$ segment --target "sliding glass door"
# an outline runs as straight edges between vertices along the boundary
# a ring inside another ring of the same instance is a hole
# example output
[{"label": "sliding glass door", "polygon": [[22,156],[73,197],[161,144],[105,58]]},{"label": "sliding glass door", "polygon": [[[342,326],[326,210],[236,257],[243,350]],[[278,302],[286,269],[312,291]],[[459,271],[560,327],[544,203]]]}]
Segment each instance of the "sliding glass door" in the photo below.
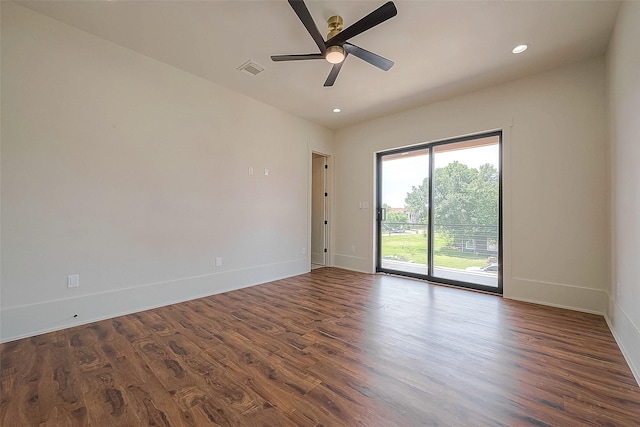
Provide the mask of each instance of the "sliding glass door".
[{"label": "sliding glass door", "polygon": [[500,172],[501,132],[496,132],[477,136],[461,138],[378,154],[378,208],[377,235],[378,250],[377,271],[402,274],[434,281],[496,292],[502,292],[501,271],[501,176]]},{"label": "sliding glass door", "polygon": [[406,151],[385,155],[379,165],[380,214],[378,241],[382,242],[379,253],[379,266],[384,269],[408,272],[420,275],[428,274],[429,258],[428,202],[429,172],[429,148],[420,150]]}]

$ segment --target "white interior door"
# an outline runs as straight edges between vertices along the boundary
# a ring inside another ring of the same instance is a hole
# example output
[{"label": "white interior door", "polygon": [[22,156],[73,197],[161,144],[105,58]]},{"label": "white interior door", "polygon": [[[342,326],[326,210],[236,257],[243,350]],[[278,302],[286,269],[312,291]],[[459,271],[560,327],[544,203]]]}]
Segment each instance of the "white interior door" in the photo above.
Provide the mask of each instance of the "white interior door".
[{"label": "white interior door", "polygon": [[314,153],[312,161],[312,204],[311,247],[311,264],[326,266],[327,234],[327,221],[326,214],[327,210],[326,201],[326,170],[327,160],[325,156],[319,155]]}]

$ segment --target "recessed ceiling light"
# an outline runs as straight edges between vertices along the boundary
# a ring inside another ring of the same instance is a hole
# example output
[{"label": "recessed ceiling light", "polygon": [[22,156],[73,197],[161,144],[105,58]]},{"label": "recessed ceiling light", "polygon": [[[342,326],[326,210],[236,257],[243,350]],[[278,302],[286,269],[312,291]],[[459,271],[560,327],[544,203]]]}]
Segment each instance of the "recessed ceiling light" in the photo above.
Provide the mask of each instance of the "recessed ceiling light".
[{"label": "recessed ceiling light", "polygon": [[522,44],[517,46],[511,51],[515,54],[518,54],[524,52],[526,49],[527,51],[528,45],[526,44]]},{"label": "recessed ceiling light", "polygon": [[341,112],[341,109],[339,108],[335,108],[332,110],[334,113],[338,113]]}]

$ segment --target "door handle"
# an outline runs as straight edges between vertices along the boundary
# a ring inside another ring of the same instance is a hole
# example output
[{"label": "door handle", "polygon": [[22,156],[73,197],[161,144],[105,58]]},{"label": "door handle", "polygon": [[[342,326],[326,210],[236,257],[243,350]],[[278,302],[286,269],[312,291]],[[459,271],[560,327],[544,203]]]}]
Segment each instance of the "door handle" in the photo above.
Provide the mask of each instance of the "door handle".
[{"label": "door handle", "polygon": [[381,221],[386,221],[386,208],[379,208],[378,211],[378,220]]}]

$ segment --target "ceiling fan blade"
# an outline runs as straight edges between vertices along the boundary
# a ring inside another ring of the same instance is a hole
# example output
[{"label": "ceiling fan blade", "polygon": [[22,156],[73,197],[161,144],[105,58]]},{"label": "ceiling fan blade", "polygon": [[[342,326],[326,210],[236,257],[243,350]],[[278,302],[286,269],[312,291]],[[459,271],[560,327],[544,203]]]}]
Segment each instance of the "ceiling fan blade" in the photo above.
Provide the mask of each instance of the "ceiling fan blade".
[{"label": "ceiling fan blade", "polygon": [[301,21],[319,48],[322,53],[324,54],[326,50],[325,42],[307,8],[303,0],[288,0],[290,5]]},{"label": "ceiling fan blade", "polygon": [[387,72],[394,64],[394,62],[364,49],[349,43],[344,43],[343,47],[345,51]]},{"label": "ceiling fan blade", "polygon": [[271,57],[272,61],[276,62],[285,61],[310,60],[315,59],[324,59],[324,55],[319,53],[315,54],[304,54],[282,55],[272,55]]},{"label": "ceiling fan blade", "polygon": [[327,41],[326,46],[338,45],[343,43],[349,39],[364,32],[381,23],[397,15],[397,10],[393,2],[389,1],[363,18],[342,31]]},{"label": "ceiling fan blade", "polygon": [[349,53],[345,52],[345,57],[343,61],[339,63],[333,65],[333,66],[324,84],[324,87],[328,87],[333,86],[340,70],[345,61],[348,54]]}]

